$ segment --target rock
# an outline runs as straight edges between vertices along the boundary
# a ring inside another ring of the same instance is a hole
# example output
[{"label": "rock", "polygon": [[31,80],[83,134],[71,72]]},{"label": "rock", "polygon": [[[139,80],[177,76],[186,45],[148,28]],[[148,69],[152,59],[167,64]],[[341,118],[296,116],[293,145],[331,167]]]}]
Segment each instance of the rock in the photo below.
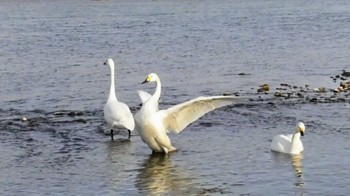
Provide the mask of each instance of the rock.
[{"label": "rock", "polygon": [[285,91],[288,89],[284,88],[281,88],[277,87],[276,90],[279,90],[282,91],[280,90]]},{"label": "rock", "polygon": [[337,99],[339,102],[346,102],[346,99],[342,97],[341,97]]},{"label": "rock", "polygon": [[319,93],[325,93],[326,92],[326,88],[324,87],[319,87],[321,88],[317,88],[313,89],[314,92]]},{"label": "rock", "polygon": [[298,98],[304,98],[304,95],[303,94],[298,92],[297,94],[296,94]]},{"label": "rock", "polygon": [[233,94],[229,92],[225,92],[224,91],[223,96],[229,96]]},{"label": "rock", "polygon": [[342,87],[338,87],[338,88],[336,88],[332,90],[334,93],[338,93],[342,91],[340,89],[338,89]]},{"label": "rock", "polygon": [[256,91],[258,92],[268,92],[269,90],[269,85],[268,84],[264,84],[259,87],[261,88]]},{"label": "rock", "polygon": [[312,98],[311,97],[310,102],[315,103],[319,102],[318,101],[318,99],[316,98]]},{"label": "rock", "polygon": [[350,72],[345,71],[347,70],[341,70],[344,72],[340,75],[346,77],[350,77]]},{"label": "rock", "polygon": [[281,92],[275,92],[274,95],[276,97],[286,97],[286,95],[285,95]]},{"label": "rock", "polygon": [[345,88],[343,89],[350,88],[350,81],[343,81],[345,82],[340,82],[340,87]]}]

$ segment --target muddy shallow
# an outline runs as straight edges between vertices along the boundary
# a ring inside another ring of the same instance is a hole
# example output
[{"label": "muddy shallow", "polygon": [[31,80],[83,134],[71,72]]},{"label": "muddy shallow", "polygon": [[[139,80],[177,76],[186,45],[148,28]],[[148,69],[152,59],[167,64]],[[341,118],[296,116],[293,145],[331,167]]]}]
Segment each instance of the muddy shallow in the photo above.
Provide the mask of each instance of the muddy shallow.
[{"label": "muddy shallow", "polygon": [[[177,2],[166,1],[124,2],[103,1],[45,2],[2,1],[0,5],[0,16],[2,29],[0,47],[0,170],[3,177],[0,184],[0,192],[5,195],[79,195],[138,194],[142,195],[163,194],[182,195],[186,194],[271,195],[348,195],[350,188],[348,168],[350,129],[348,92],[333,93],[341,81],[330,78],[348,69],[349,50],[347,1],[323,1],[317,3],[302,1],[285,2],[281,5],[279,1],[258,2],[252,1],[217,2],[205,1]],[[139,85],[149,72],[157,72],[162,81],[163,88],[160,107],[165,108],[201,95],[220,95],[226,93],[249,97],[247,103],[223,108],[210,113],[191,125],[181,135],[171,135],[172,143],[180,150],[167,156],[155,155],[143,144],[135,131],[130,141],[126,140],[127,132],[120,132],[112,142],[106,133],[102,110],[109,88],[109,69],[102,64],[108,56],[116,60],[117,97],[129,104],[134,114],[138,110],[140,101],[135,90],[142,89],[152,92],[154,85]],[[303,121],[307,127],[303,139],[305,151],[300,157],[291,157],[271,152],[269,146],[273,135],[281,133],[291,133],[297,121]],[[263,83],[269,84],[269,93],[257,92]],[[315,92],[314,89],[326,87],[327,92]],[[286,96],[275,96],[276,91]],[[308,84],[308,90],[300,90]]]}]

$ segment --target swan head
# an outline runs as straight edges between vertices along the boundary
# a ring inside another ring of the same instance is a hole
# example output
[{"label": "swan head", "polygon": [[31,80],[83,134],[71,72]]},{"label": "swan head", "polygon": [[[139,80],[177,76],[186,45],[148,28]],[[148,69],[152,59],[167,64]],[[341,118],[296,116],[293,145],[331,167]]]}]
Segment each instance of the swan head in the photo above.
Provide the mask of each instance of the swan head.
[{"label": "swan head", "polygon": [[146,79],[142,82],[142,84],[151,82],[155,82],[155,81],[159,80],[159,78],[157,74],[153,73],[152,73],[148,75]]},{"label": "swan head", "polygon": [[110,58],[108,58],[104,63],[104,65],[109,65],[111,68],[113,66],[114,68],[114,61]]},{"label": "swan head", "polygon": [[300,131],[301,136],[304,136],[305,128],[305,127],[304,123],[300,122],[299,122],[296,127],[296,133],[299,133]]}]

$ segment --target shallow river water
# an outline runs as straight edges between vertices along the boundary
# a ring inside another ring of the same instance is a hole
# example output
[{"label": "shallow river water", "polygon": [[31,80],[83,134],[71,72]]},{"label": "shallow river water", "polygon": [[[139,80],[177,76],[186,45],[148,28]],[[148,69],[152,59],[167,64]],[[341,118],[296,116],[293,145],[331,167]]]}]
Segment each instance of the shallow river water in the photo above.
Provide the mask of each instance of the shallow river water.
[{"label": "shallow river water", "polygon": [[[330,77],[350,68],[350,1],[308,1],[304,0],[284,1],[271,0],[267,1],[212,1],[206,0],[180,1],[84,1],[5,0],[0,2],[0,129],[0,195],[215,195],[219,194],[236,195],[350,195],[349,151],[350,125],[348,93],[342,93],[344,101],[319,103],[310,102],[309,96],[332,96],[316,94],[311,89],[322,87],[332,89],[338,86]],[[108,67],[102,64],[109,56],[116,61],[116,89],[118,99],[128,104],[134,114],[138,111],[140,102],[135,91],[141,89],[153,93],[154,85],[139,85],[150,72],[157,72],[162,82],[161,109],[203,95],[220,95],[224,93],[231,93],[252,98],[247,103],[225,107],[211,112],[192,124],[179,135],[172,134],[170,138],[178,151],[167,155],[153,155],[134,130],[130,141],[126,140],[127,132],[121,131],[115,135],[116,141],[110,141],[102,110],[108,95],[110,80]],[[273,136],[280,133],[291,133],[297,121],[303,121],[307,127],[303,140],[305,151],[299,156],[292,157],[271,152],[269,147]],[[303,99],[274,98],[273,94],[281,83],[304,87],[310,85]],[[258,94],[257,90],[262,83],[270,84],[270,94]],[[20,121],[24,116],[29,120]]]}]

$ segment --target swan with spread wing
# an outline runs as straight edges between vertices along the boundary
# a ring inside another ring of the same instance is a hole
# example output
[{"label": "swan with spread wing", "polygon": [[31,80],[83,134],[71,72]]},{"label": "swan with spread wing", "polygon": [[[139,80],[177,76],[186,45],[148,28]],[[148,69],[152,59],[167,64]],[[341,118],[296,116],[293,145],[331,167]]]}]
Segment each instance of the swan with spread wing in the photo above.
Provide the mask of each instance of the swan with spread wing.
[{"label": "swan with spread wing", "polygon": [[149,147],[154,152],[160,152],[167,153],[177,150],[172,145],[167,133],[171,132],[178,133],[182,132],[189,124],[195,121],[210,111],[225,106],[235,103],[239,100],[244,100],[244,98],[238,98],[234,96],[219,96],[199,97],[171,107],[165,110],[158,110],[158,103],[161,93],[161,83],[157,74],[151,72],[143,83],[156,82],[156,89],[153,95],[151,95],[143,91],[137,91],[142,101],[142,106],[135,116],[135,127],[142,139]]}]

